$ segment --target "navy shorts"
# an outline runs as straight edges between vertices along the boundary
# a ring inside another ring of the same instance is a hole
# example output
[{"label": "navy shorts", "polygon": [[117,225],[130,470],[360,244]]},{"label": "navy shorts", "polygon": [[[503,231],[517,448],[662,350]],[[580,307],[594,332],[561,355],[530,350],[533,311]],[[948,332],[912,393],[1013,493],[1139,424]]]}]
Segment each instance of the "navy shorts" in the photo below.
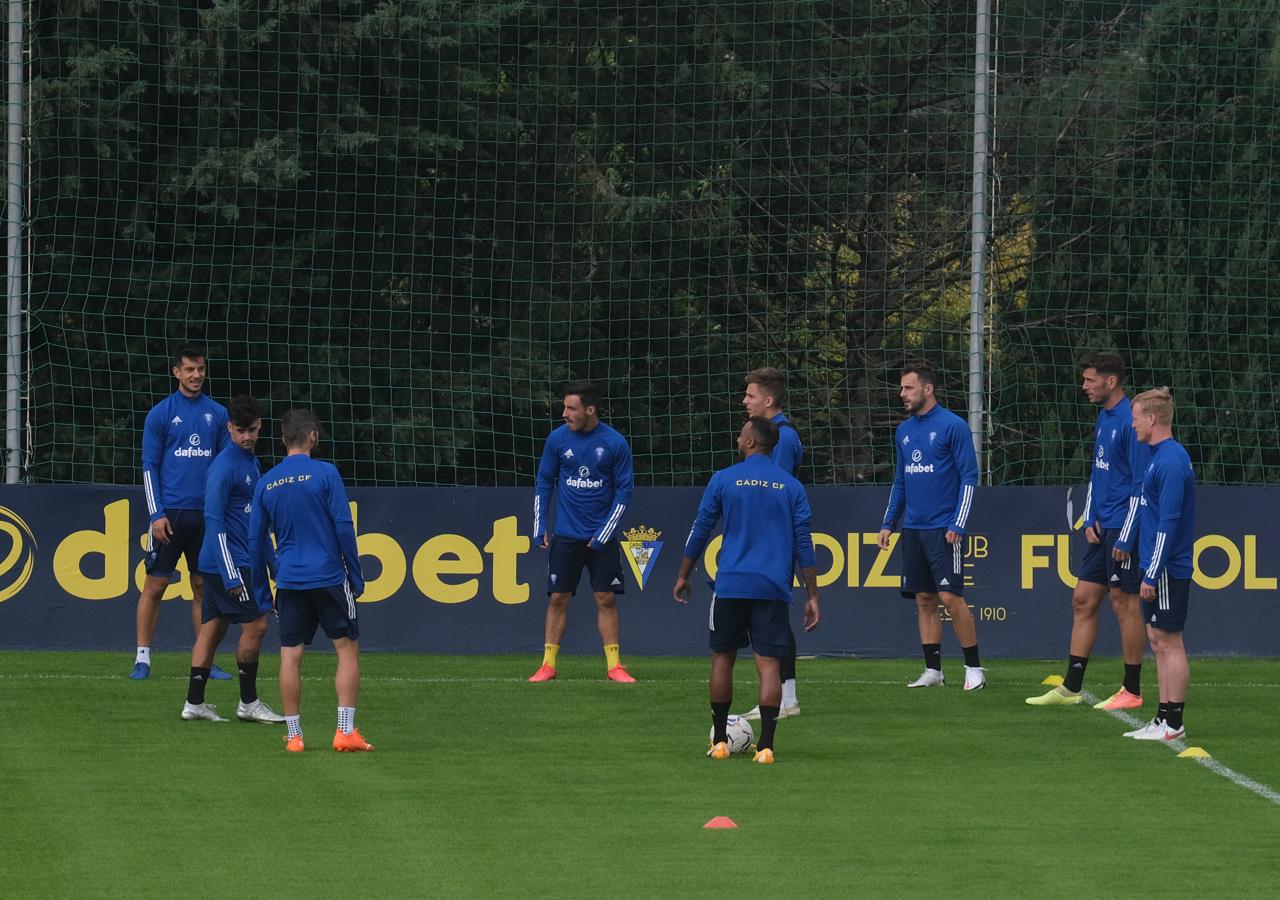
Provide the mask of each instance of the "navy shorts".
[{"label": "navy shorts", "polygon": [[356,601],[346,581],[337,585],[306,589],[277,588],[277,604],[279,619],[281,647],[289,647],[310,644],[319,626],[330,639],[349,638],[355,641],[359,636]]},{"label": "navy shorts", "polygon": [[145,569],[148,575],[173,579],[180,559],[185,556],[189,573],[198,573],[198,559],[204,536],[204,514],[202,510],[170,510],[166,513],[172,532],[166,545],[155,540],[148,530]]},{"label": "navy shorts", "polygon": [[1101,542],[1097,544],[1088,543],[1082,532],[1081,540],[1085,541],[1085,550],[1080,566],[1079,580],[1118,589],[1127,594],[1139,593],[1142,574],[1136,556],[1136,538],[1133,542],[1134,549],[1126,562],[1120,563],[1113,558],[1112,553],[1121,528],[1101,528]]},{"label": "navy shorts", "polygon": [[1151,626],[1164,632],[1180,632],[1184,630],[1188,609],[1190,579],[1181,579],[1168,577],[1167,570],[1160,578],[1156,585],[1157,596],[1156,600],[1143,600],[1144,620]]},{"label": "navy shorts", "polygon": [[[201,601],[202,605],[201,620],[207,622],[215,618],[222,618],[233,623],[245,623],[254,621],[271,611],[271,600],[269,590],[248,591],[247,604],[240,604],[228,594],[224,581],[219,573],[200,573],[205,581]],[[248,567],[241,567],[239,572],[242,583],[247,587],[251,584]]]},{"label": "navy shorts", "polygon": [[902,572],[900,592],[902,596],[912,598],[921,593],[934,594],[942,591],[963,597],[964,581],[962,558],[962,543],[951,544],[946,541],[947,528],[932,529],[902,529],[898,545],[901,555]]},{"label": "navy shorts", "polygon": [[549,549],[547,593],[574,593],[577,589],[583,568],[587,568],[592,591],[598,593],[612,592],[619,595],[625,593],[620,543],[614,539],[597,549],[588,548],[588,541],[558,536],[552,536]]},{"label": "navy shorts", "polygon": [[719,653],[735,652],[749,645],[757,655],[782,659],[786,657],[791,633],[789,621],[790,604],[784,601],[755,599],[721,598],[713,594],[709,610],[710,650]]}]

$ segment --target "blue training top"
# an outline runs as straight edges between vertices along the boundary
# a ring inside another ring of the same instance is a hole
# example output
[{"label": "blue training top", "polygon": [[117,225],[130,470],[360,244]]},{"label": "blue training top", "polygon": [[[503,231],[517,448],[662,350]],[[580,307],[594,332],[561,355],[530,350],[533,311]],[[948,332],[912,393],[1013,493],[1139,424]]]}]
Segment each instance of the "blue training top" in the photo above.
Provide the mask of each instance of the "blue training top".
[{"label": "blue training top", "polygon": [[718,556],[715,589],[717,596],[726,598],[776,600],[790,603],[794,560],[803,568],[817,564],[810,530],[811,512],[803,485],[759,453],[713,474],[706,488],[684,550],[684,557],[695,561],[704,550],[718,520],[723,517],[723,543]]},{"label": "blue training top", "polygon": [[579,540],[588,540],[591,546],[602,546],[614,536],[634,490],[634,475],[631,451],[625,437],[603,421],[589,431],[572,432],[566,423],[551,432],[544,447],[536,479],[533,524],[533,541],[538,542],[548,532],[547,513],[553,488],[557,490],[555,534]]},{"label": "blue training top", "polygon": [[143,482],[150,522],[167,516],[167,510],[203,509],[206,474],[214,457],[229,443],[230,437],[227,429],[228,415],[225,408],[202,393],[192,399],[178,390],[150,410],[145,421],[142,445]]},{"label": "blue training top", "polygon": [[[770,420],[779,426],[778,442],[770,456],[771,461],[790,475],[795,476],[803,456],[803,448],[802,443],[795,428],[791,426],[785,413],[779,413]],[[788,423],[785,427],[781,423]]]},{"label": "blue training top", "polygon": [[1154,586],[1165,571],[1173,578],[1188,579],[1192,577],[1195,515],[1195,476],[1188,453],[1175,439],[1168,438],[1153,446],[1142,484],[1139,563],[1144,570],[1144,582]]},{"label": "blue training top", "polygon": [[[218,575],[229,589],[242,584],[240,569],[250,567],[253,561],[249,541],[249,523],[255,489],[261,475],[258,458],[232,442],[214,460],[209,469],[205,489],[204,506],[205,532],[198,560],[199,571]],[[271,609],[270,589],[264,572],[251,574],[253,592],[261,608]],[[268,543],[269,566],[275,568],[274,552]]]},{"label": "blue training top", "polygon": [[964,534],[977,482],[977,461],[968,426],[961,418],[940,405],[935,405],[928,413],[910,417],[898,426],[896,433],[896,464],[895,477],[882,525],[882,529],[893,529],[902,517],[902,528],[921,529],[946,528],[959,534]]},{"label": "blue training top", "polygon": [[278,587],[295,590],[334,586],[348,582],[354,596],[364,592],[364,580],[360,566],[354,527],[346,492],[340,475],[332,464],[314,459],[305,454],[291,454],[263,476],[255,489],[251,519],[251,545],[255,555],[253,571],[268,563],[269,532],[275,532],[278,561],[275,576]]},{"label": "blue training top", "polygon": [[1139,442],[1132,426],[1132,413],[1130,399],[1123,397],[1112,409],[1099,409],[1095,433],[1095,445],[1088,493],[1083,518],[1085,526],[1096,522],[1104,528],[1120,528],[1116,548],[1128,552],[1132,549],[1138,517],[1138,509],[1142,491],[1142,476],[1150,456],[1149,448]]}]

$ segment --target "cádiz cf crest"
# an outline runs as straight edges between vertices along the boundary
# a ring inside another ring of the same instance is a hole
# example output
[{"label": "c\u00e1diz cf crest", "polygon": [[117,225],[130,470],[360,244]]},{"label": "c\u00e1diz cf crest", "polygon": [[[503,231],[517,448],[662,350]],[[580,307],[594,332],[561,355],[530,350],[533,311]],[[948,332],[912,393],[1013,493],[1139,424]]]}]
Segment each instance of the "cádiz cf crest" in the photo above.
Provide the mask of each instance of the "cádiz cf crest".
[{"label": "c\u00e1diz cf crest", "polygon": [[625,531],[621,543],[627,560],[642,591],[643,590],[663,545],[660,531],[642,525]]}]

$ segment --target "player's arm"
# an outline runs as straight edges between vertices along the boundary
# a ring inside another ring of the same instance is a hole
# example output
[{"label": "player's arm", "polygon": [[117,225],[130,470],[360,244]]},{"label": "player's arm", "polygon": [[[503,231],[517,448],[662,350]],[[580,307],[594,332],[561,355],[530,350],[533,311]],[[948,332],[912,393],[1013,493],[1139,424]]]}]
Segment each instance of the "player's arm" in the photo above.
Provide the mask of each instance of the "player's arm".
[{"label": "player's arm", "polygon": [[233,480],[230,467],[223,465],[210,466],[205,486],[204,515],[205,539],[214,541],[219,561],[219,572],[228,590],[241,586],[242,582],[238,568],[235,564],[227,542],[227,529],[225,521],[225,514]]},{"label": "player's arm", "polygon": [[253,577],[265,585],[267,580],[262,576],[268,573],[273,580],[277,576],[278,564],[275,549],[270,536],[270,516],[264,505],[265,481],[261,479],[255,487],[248,527],[248,540],[250,552],[250,570]]},{"label": "player's arm", "polygon": [[792,499],[793,509],[793,557],[799,567],[806,589],[806,600],[803,617],[804,631],[813,631],[817,626],[820,618],[818,590],[816,571],[816,559],[811,532],[811,511],[805,490],[797,485]]},{"label": "player's arm", "polygon": [[150,520],[153,526],[160,520],[165,520],[164,535],[154,535],[166,543],[169,534],[166,511],[163,506],[161,491],[160,478],[166,430],[157,406],[149,412],[145,421],[142,440],[142,464],[144,491]]},{"label": "player's arm", "polygon": [[899,443],[895,435],[894,447],[895,451],[895,475],[889,498],[878,537],[878,545],[881,550],[888,550],[890,536],[897,526],[902,514],[905,501],[904,455],[901,450]]},{"label": "player's arm", "polygon": [[949,542],[956,543],[966,532],[978,478],[977,458],[970,433],[961,427],[955,427],[949,430],[951,447],[961,482],[956,503],[956,511],[947,536]]},{"label": "player's arm", "polygon": [[1123,448],[1130,475],[1128,507],[1125,520],[1118,535],[1113,552],[1114,556],[1122,561],[1133,551],[1142,492],[1142,479],[1149,457],[1149,448],[1138,442],[1136,432],[1131,425],[1125,428]]},{"label": "player's arm", "polygon": [[619,441],[612,454],[612,477],[614,488],[614,496],[613,503],[606,518],[596,530],[588,546],[596,548],[604,545],[614,536],[634,492],[634,473],[632,455],[628,444],[624,441]]},{"label": "player's arm", "polygon": [[533,504],[533,542],[547,545],[547,520],[550,510],[550,503],[559,465],[558,451],[553,445],[553,441],[551,437],[545,442],[535,481],[535,494]]},{"label": "player's arm", "polygon": [[219,405],[220,416],[215,416],[216,434],[214,456],[216,457],[230,442],[230,432],[227,426],[229,421],[229,417],[225,408]]},{"label": "player's arm", "polygon": [[774,463],[789,474],[796,476],[802,456],[802,446],[795,428],[788,425],[782,425],[779,429],[779,438],[774,457]]},{"label": "player's arm", "polygon": [[364,593],[365,583],[360,564],[356,535],[345,487],[336,469],[330,469],[328,497],[330,513],[333,521],[339,547],[347,573],[348,581],[354,596],[358,597]]},{"label": "player's arm", "polygon": [[684,552],[676,582],[673,591],[673,597],[678,602],[687,604],[691,588],[689,580],[696,562],[704,550],[721,513],[720,478],[718,472],[712,478],[705,490],[700,502],[698,511],[685,544]]},{"label": "player's arm", "polygon": [[1180,473],[1167,471],[1161,472],[1161,481],[1158,500],[1160,515],[1154,540],[1152,558],[1148,563],[1143,578],[1143,596],[1151,600],[1155,595],[1154,589],[1167,565],[1170,537],[1175,533],[1182,515],[1182,506],[1184,499],[1184,484]]}]

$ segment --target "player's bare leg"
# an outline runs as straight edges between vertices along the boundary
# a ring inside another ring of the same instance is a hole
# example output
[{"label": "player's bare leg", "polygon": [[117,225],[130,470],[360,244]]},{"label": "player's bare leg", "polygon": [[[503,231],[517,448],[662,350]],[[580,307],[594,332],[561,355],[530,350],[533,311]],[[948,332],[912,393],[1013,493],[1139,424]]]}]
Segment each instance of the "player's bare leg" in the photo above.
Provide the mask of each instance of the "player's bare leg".
[{"label": "player's bare leg", "polygon": [[563,592],[559,592],[550,594],[545,622],[545,642],[549,644],[559,644],[566,628],[567,620],[567,612],[571,594]]},{"label": "player's bare leg", "polygon": [[1105,586],[1094,582],[1078,581],[1072,595],[1073,622],[1069,648],[1070,655],[1080,657],[1090,657],[1096,641],[1100,605],[1106,592]]},{"label": "player's bare leg", "polygon": [[939,597],[952,621],[953,629],[964,653],[965,675],[964,690],[969,691],[985,688],[985,671],[981,665],[976,632],[976,624],[971,610],[963,597],[949,592],[940,592]]},{"label": "player's bare leg", "polygon": [[[136,628],[137,646],[142,647],[150,647],[157,624],[161,600],[170,583],[167,576],[146,575],[139,597],[136,612]],[[199,607],[195,611],[196,634],[199,632]]]},{"label": "player's bare leg", "polygon": [[335,687],[338,700],[338,724],[333,743],[334,750],[347,752],[356,751],[372,751],[375,747],[366,741],[355,727],[355,716],[360,677],[359,666],[359,641],[348,638],[336,638],[333,642],[338,661],[335,677]]},{"label": "player's bare leg", "polygon": [[781,662],[779,658],[755,654],[755,661],[760,683],[759,690],[759,702],[761,733],[757,741],[757,751],[753,761],[760,763],[773,763],[773,748],[779,709],[782,701],[781,670]]},{"label": "player's bare leg", "polygon": [[619,643],[620,626],[615,594],[611,592],[596,592],[594,595],[598,610],[598,626],[602,641],[606,645]]},{"label": "player's bare leg", "polygon": [[300,644],[292,647],[281,646],[280,654],[279,686],[283,709],[286,716],[298,716],[302,691],[300,669],[305,645]]},{"label": "player's bare leg", "polygon": [[1135,665],[1142,663],[1145,646],[1145,624],[1143,620],[1141,601],[1137,594],[1130,594],[1114,589],[1111,593],[1112,606],[1120,627],[1123,659],[1126,664]]},{"label": "player's bare leg", "polygon": [[933,593],[916,593],[919,637],[922,644],[934,644],[941,643],[942,635],[942,625],[940,615],[938,610],[939,596]]},{"label": "player's bare leg", "polygon": [[192,571],[189,578],[193,596],[191,607],[194,633],[198,637],[201,630],[203,578]]}]

